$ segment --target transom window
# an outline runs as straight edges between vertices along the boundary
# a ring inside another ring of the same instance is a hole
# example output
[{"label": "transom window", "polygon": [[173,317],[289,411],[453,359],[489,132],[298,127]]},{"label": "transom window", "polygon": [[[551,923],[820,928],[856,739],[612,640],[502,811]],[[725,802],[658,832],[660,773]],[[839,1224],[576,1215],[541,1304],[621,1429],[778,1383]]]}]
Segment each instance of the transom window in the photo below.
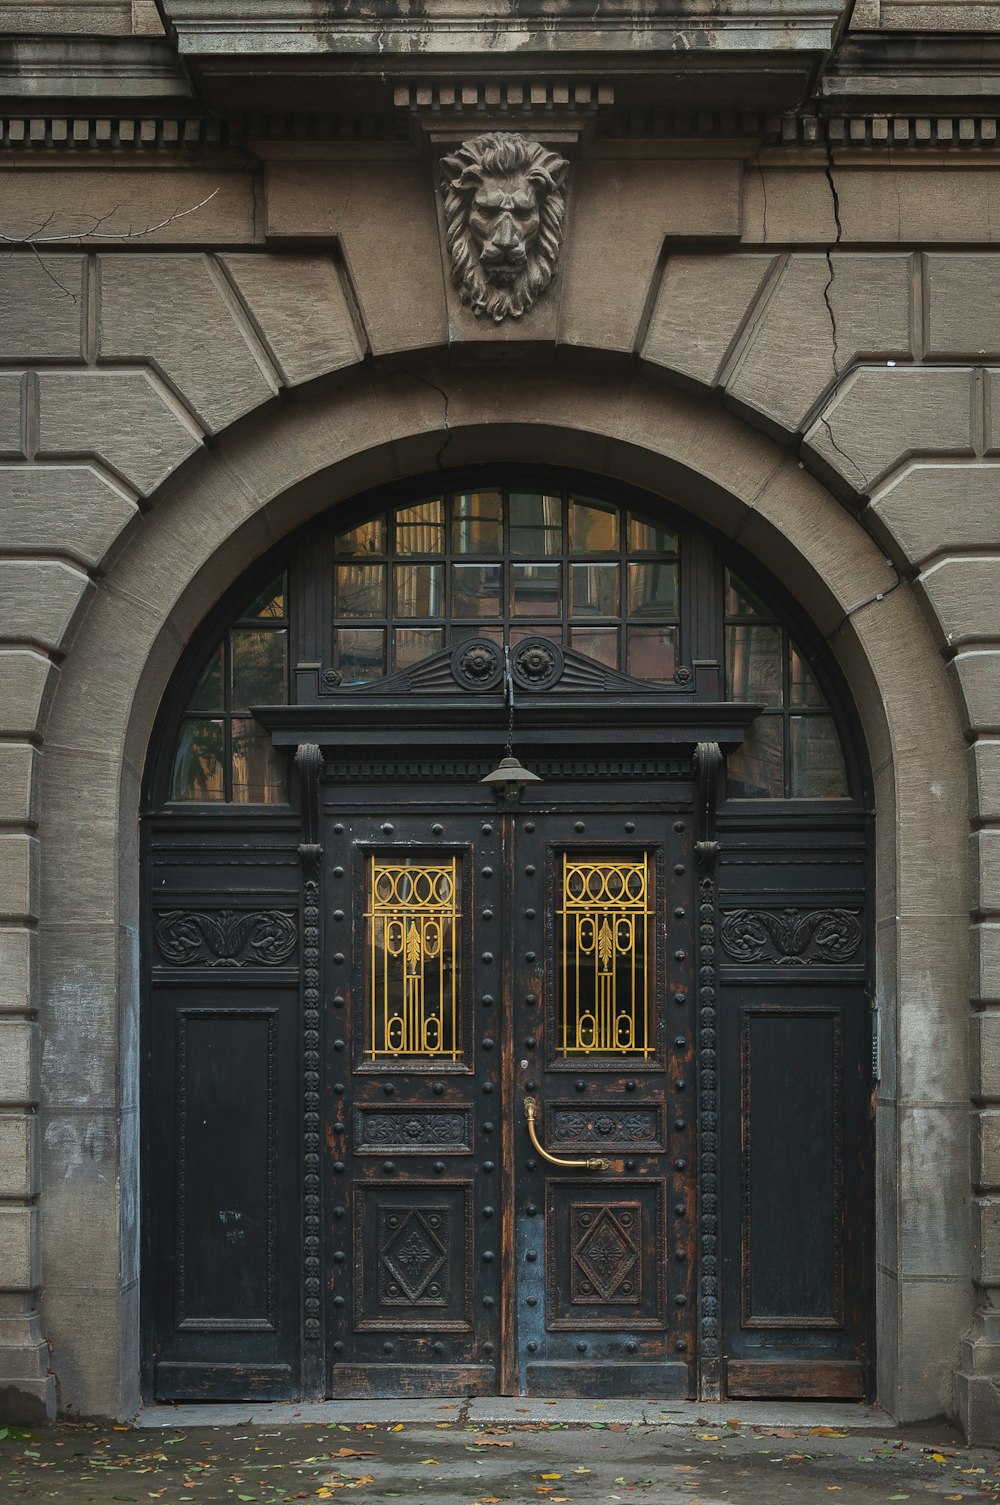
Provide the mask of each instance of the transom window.
[{"label": "transom window", "polygon": [[544,636],[644,681],[670,681],[679,658],[679,584],[678,535],[652,519],[577,493],[497,488],[444,494],[380,513],[334,538],[333,665],[345,684],[369,682],[410,666],[451,643],[476,635],[512,645],[527,637]]}]

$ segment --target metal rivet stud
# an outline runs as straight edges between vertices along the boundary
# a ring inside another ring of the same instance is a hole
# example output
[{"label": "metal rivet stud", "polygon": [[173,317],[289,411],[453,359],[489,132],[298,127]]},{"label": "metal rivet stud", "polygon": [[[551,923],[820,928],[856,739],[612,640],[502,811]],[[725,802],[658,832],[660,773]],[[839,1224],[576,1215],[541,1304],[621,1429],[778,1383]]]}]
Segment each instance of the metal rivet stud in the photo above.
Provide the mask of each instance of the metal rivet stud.
[{"label": "metal rivet stud", "polygon": [[483,920],[488,921],[493,919],[493,911],[487,908],[482,911],[482,916]]},{"label": "metal rivet stud", "polygon": [[383,1353],[390,1354],[394,1351],[394,1345],[390,1342],[385,1342],[382,1346]]},{"label": "metal rivet stud", "polygon": [[333,1167],[335,1174],[342,1174],[346,1168],[344,1161],[336,1161]]},{"label": "metal rivet stud", "polygon": [[342,1206],[338,1206],[333,1209],[333,1215],[335,1219],[343,1219],[346,1215],[346,1209]]},{"label": "metal rivet stud", "polygon": [[675,1003],[679,1005],[684,1005],[687,1001],[687,996],[686,992],[682,991],[674,994]]},{"label": "metal rivet stud", "polygon": [[491,964],[495,958],[492,952],[484,952],[481,959],[484,964]]},{"label": "metal rivet stud", "polygon": [[525,960],[529,963],[533,963],[536,959],[536,953],[533,951],[527,951],[525,954]]},{"label": "metal rivet stud", "polygon": [[494,1088],[492,1082],[483,1083],[482,1092],[487,1095],[492,1094]]},{"label": "metal rivet stud", "polygon": [[393,1161],[388,1160],[383,1163],[383,1171],[387,1174],[393,1174],[396,1168]]},{"label": "metal rivet stud", "polygon": [[494,1040],[489,1037],[484,1037],[481,1043],[482,1049],[485,1051],[489,1051],[493,1049],[494,1045]]},{"label": "metal rivet stud", "polygon": [[537,1205],[533,1203],[528,1203],[525,1208],[526,1216],[533,1217],[537,1215]]},{"label": "metal rivet stud", "polygon": [[333,1304],[335,1308],[340,1309],[346,1305],[344,1296],[336,1296],[333,1300]]},{"label": "metal rivet stud", "polygon": [[685,829],[684,823],[680,821],[676,821],[673,828],[676,833],[682,833]]},{"label": "metal rivet stud", "polygon": [[675,1203],[673,1209],[676,1216],[684,1216],[686,1212],[686,1208],[684,1203]]},{"label": "metal rivet stud", "polygon": [[437,1354],[440,1354],[444,1352],[444,1344],[440,1341],[435,1341],[432,1345],[432,1351]]},{"label": "metal rivet stud", "polygon": [[344,911],[339,909],[333,911],[333,918],[337,921],[342,921],[344,918]]},{"label": "metal rivet stud", "polygon": [[534,1353],[537,1351],[538,1345],[536,1341],[532,1340],[527,1343],[527,1349],[530,1353]]},{"label": "metal rivet stud", "polygon": [[343,1251],[338,1250],[334,1252],[333,1257],[335,1263],[343,1263],[346,1257]]},{"label": "metal rivet stud", "polygon": [[534,908],[529,908],[524,911],[525,919],[533,920],[536,916],[536,912]]},{"label": "metal rivet stud", "polygon": [[338,879],[343,877],[344,871],[343,866],[338,866],[333,869],[333,876]]},{"label": "metal rivet stud", "polygon": [[675,1088],[678,1092],[686,1090],[686,1080],[681,1078],[675,1082]]},{"label": "metal rivet stud", "polygon": [[483,1308],[492,1308],[495,1304],[494,1298],[491,1296],[485,1296],[482,1301]]},{"label": "metal rivet stud", "polygon": [[345,1130],[345,1125],[343,1121],[338,1120],[333,1123],[333,1132],[336,1134],[343,1134]]},{"label": "metal rivet stud", "polygon": [[494,1130],[494,1125],[492,1121],[487,1121],[482,1124],[482,1132],[487,1135],[491,1134]]},{"label": "metal rivet stud", "polygon": [[488,1205],[483,1207],[482,1211],[482,1215],[487,1218],[494,1216],[494,1208]]},{"label": "metal rivet stud", "polygon": [[333,832],[336,834],[343,834],[344,828],[343,824],[338,822],[333,827]]},{"label": "metal rivet stud", "polygon": [[686,1121],[682,1118],[678,1117],[674,1122],[674,1126],[677,1131],[683,1131],[686,1127]]},{"label": "metal rivet stud", "polygon": [[441,835],[443,831],[443,827],[440,823],[436,823],[431,826],[432,834],[437,835]]},{"label": "metal rivet stud", "polygon": [[674,873],[679,876],[683,875],[685,872],[685,868],[683,864],[676,864],[674,868]]},{"label": "metal rivet stud", "polygon": [[345,959],[344,953],[338,952],[334,954],[333,960],[336,964],[341,965],[344,963]]},{"label": "metal rivet stud", "polygon": [[681,1036],[676,1036],[674,1042],[676,1049],[682,1049],[685,1047],[686,1043],[685,1037]]},{"label": "metal rivet stud", "polygon": [[687,1342],[683,1340],[678,1340],[675,1345],[676,1351],[680,1353],[685,1353],[688,1347]]},{"label": "metal rivet stud", "polygon": [[575,1090],[582,1093],[586,1090],[587,1084],[584,1080],[578,1080],[575,1084]]},{"label": "metal rivet stud", "polygon": [[624,1166],[625,1170],[630,1172],[635,1170],[637,1162],[632,1158],[624,1160]]},{"label": "metal rivet stud", "polygon": [[635,822],[629,821],[625,823],[624,829],[626,833],[632,834],[635,830]]},{"label": "metal rivet stud", "polygon": [[675,1250],[674,1255],[675,1261],[681,1263],[686,1261],[687,1255],[686,1250],[680,1247]]},{"label": "metal rivet stud", "polygon": [[679,1172],[683,1173],[687,1168],[687,1161],[684,1159],[679,1159],[674,1162],[674,1169]]},{"label": "metal rivet stud", "polygon": [[394,827],[390,822],[386,822],[381,825],[382,834],[390,834],[394,831]]},{"label": "metal rivet stud", "polygon": [[683,1295],[678,1295],[675,1299],[674,1303],[676,1307],[681,1308],[685,1307],[687,1303],[687,1298]]},{"label": "metal rivet stud", "polygon": [[533,1079],[525,1083],[525,1090],[529,1093],[533,1093],[536,1089],[536,1083]]},{"label": "metal rivet stud", "polygon": [[345,1000],[344,996],[339,994],[334,996],[333,1001],[334,1006],[340,1008],[344,1007]]},{"label": "metal rivet stud", "polygon": [[345,1043],[343,1039],[335,1039],[333,1043],[333,1047],[335,1051],[343,1051],[345,1047]]},{"label": "metal rivet stud", "polygon": [[433,1163],[433,1168],[435,1172],[439,1174],[444,1172],[445,1168],[445,1165],[443,1161],[438,1160]]},{"label": "metal rivet stud", "polygon": [[527,994],[525,997],[525,1002],[528,1007],[532,1007],[536,1005],[537,1001],[537,995],[531,994]]},{"label": "metal rivet stud", "polygon": [[625,1083],[625,1090],[630,1093],[636,1091],[636,1082],[633,1080],[627,1080]]},{"label": "metal rivet stud", "polygon": [[335,1094],[340,1095],[344,1094],[345,1088],[343,1083],[335,1083],[334,1090]]},{"label": "metal rivet stud", "polygon": [[483,1344],[483,1353],[488,1356],[492,1355],[494,1351],[494,1347],[492,1343],[488,1342]]},{"label": "metal rivet stud", "polygon": [[526,821],[524,825],[524,830],[529,833],[533,833],[536,828],[534,822],[530,821]]},{"label": "metal rivet stud", "polygon": [[526,1297],[526,1305],[532,1308],[536,1307],[538,1303],[537,1297],[533,1296]]},{"label": "metal rivet stud", "polygon": [[537,1042],[535,1036],[528,1036],[525,1040],[525,1048],[530,1050],[535,1048]]},{"label": "metal rivet stud", "polygon": [[495,1167],[493,1162],[489,1160],[483,1161],[482,1168],[483,1172],[487,1173],[491,1173]]},{"label": "metal rivet stud", "polygon": [[687,953],[682,949],[678,949],[674,954],[674,958],[679,962],[683,962],[686,958]]},{"label": "metal rivet stud", "polygon": [[536,867],[532,864],[527,864],[524,869],[526,876],[534,876],[536,872]]},{"label": "metal rivet stud", "polygon": [[586,1352],[588,1347],[587,1343],[583,1341],[579,1341],[576,1345],[576,1351],[582,1354]]},{"label": "metal rivet stud", "polygon": [[487,835],[491,835],[493,831],[493,826],[489,823],[484,823],[481,828],[482,834]]},{"label": "metal rivet stud", "polygon": [[482,1257],[483,1261],[487,1263],[493,1262],[495,1258],[494,1251],[483,1251]]},{"label": "metal rivet stud", "polygon": [[396,1089],[392,1082],[383,1084],[383,1091],[386,1096],[390,1096],[394,1095]]},{"label": "metal rivet stud", "polygon": [[342,1341],[338,1340],[333,1343],[333,1351],[336,1353],[342,1353],[344,1350],[344,1345]]},{"label": "metal rivet stud", "polygon": [[631,1339],[625,1342],[625,1348],[627,1352],[632,1353],[637,1352],[638,1346],[637,1342],[633,1339]]},{"label": "metal rivet stud", "polygon": [[439,1096],[443,1094],[445,1089],[444,1084],[440,1082],[436,1082],[432,1084],[432,1090],[434,1094]]},{"label": "metal rivet stud", "polygon": [[579,821],[574,822],[574,830],[579,833],[583,832],[585,829],[585,822],[577,820]]},{"label": "metal rivet stud", "polygon": [[482,869],[482,876],[485,878],[489,878],[493,876],[493,868],[485,865]]},{"label": "metal rivet stud", "polygon": [[686,914],[686,910],[680,906],[674,909],[674,917],[678,919],[683,919]]},{"label": "metal rivet stud", "polygon": [[529,1172],[534,1172],[537,1168],[537,1161],[533,1158],[528,1158],[525,1163],[526,1170]]}]

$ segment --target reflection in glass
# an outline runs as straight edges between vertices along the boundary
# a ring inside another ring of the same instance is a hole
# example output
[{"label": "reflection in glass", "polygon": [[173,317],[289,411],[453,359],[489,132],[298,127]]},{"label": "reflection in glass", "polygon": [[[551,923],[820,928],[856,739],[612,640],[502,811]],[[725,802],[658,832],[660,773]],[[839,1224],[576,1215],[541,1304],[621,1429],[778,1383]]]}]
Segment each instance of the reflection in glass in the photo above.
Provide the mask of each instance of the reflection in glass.
[{"label": "reflection in glass", "polygon": [[224,709],[224,649],[221,643],[206,666],[199,680],[188,707],[188,711],[220,711]]},{"label": "reflection in glass", "polygon": [[586,855],[577,850],[564,852],[558,917],[556,1050],[560,1056],[633,1054],[649,1057],[655,1047],[650,1023],[656,982],[649,974],[648,920],[652,914],[652,868],[648,853],[613,856],[605,852]]},{"label": "reflection in glass", "polygon": [[365,1024],[365,1053],[369,1058],[444,1057],[454,1060],[460,1056],[461,872],[456,855],[433,861],[373,856],[369,859],[365,908],[368,1006]]},{"label": "reflection in glass", "polygon": [[779,626],[728,625],[725,630],[727,698],[759,703],[769,707],[782,705],[782,631]]},{"label": "reflection in glass", "polygon": [[727,616],[749,616],[767,619],[774,615],[762,602],[759,597],[746,586],[733,572],[726,569],[726,592],[725,611]]},{"label": "reflection in glass", "polygon": [[677,537],[675,533],[657,523],[633,513],[629,513],[628,524],[628,549],[630,553],[641,552],[674,553],[677,548]]},{"label": "reflection in glass", "polygon": [[281,619],[286,616],[285,579],[283,574],[272,581],[268,587],[257,596],[249,608],[243,614],[244,618]]},{"label": "reflection in glass", "polygon": [[631,563],[627,565],[628,575],[628,610],[632,616],[675,616],[677,612],[677,564],[670,562],[653,562]]},{"label": "reflection in glass", "polygon": [[649,626],[627,627],[626,648],[626,671],[634,678],[652,681],[672,681],[677,662],[678,628],[673,626]]},{"label": "reflection in glass", "polygon": [[618,669],[619,628],[570,627],[570,646],[575,650],[611,668]]},{"label": "reflection in glass", "polygon": [[609,553],[618,551],[618,508],[589,500],[571,500],[569,507],[569,547],[571,553]]},{"label": "reflection in glass", "polygon": [[334,545],[335,554],[339,556],[380,555],[386,553],[386,526],[384,516],[369,520],[351,529],[341,532],[335,536]]},{"label": "reflection in glass", "polygon": [[251,718],[234,718],[232,725],[232,798],[235,803],[270,804],[287,802],[287,775],[285,762],[275,749],[268,733],[260,724]]},{"label": "reflection in glass", "polygon": [[561,612],[561,566],[557,564],[512,564],[511,569],[511,614],[516,615],[558,616]]},{"label": "reflection in glass", "polygon": [[502,492],[493,490],[458,494],[453,499],[452,526],[452,549],[455,554],[481,553],[501,553],[503,545]]},{"label": "reflection in glass", "polygon": [[512,491],[509,496],[510,552],[517,555],[553,556],[562,552],[562,505],[560,497],[541,493],[517,492]]},{"label": "reflection in glass", "polygon": [[437,499],[414,505],[398,508],[395,514],[395,543],[397,555],[427,554],[443,554],[445,546],[444,515],[444,500]]},{"label": "reflection in glass", "polygon": [[341,627],[334,630],[334,667],[341,672],[343,684],[362,683],[381,678],[385,673],[385,633],[383,629]]},{"label": "reflection in glass", "polygon": [[794,643],[789,643],[790,674],[789,679],[789,700],[791,705],[802,706],[822,706],[826,704],[825,697],[814,675]]},{"label": "reflection in glass", "polygon": [[619,565],[610,563],[590,565],[574,564],[570,566],[571,576],[571,616],[613,616],[619,613]]},{"label": "reflection in glass", "polygon": [[444,566],[439,564],[407,564],[395,566],[393,571],[395,612],[398,617],[434,617],[444,615]]},{"label": "reflection in glass", "polygon": [[[509,642],[511,646],[532,637],[541,637],[562,644],[562,627],[554,627],[548,624],[527,624],[523,625],[511,626],[509,633]],[[484,631],[482,635],[489,635],[488,631]],[[500,637],[496,641],[503,641]]]},{"label": "reflection in glass", "polygon": [[848,797],[846,772],[840,742],[832,716],[826,715],[792,715],[790,719],[790,796],[795,798],[831,799]]},{"label": "reflection in glass", "polygon": [[336,566],[336,595],[335,612],[338,617],[384,617],[386,613],[386,567],[382,565],[358,565],[350,564]]},{"label": "reflection in glass", "polygon": [[762,715],[752,723],[742,744],[729,754],[727,765],[727,783],[729,795],[734,798],[782,797],[784,793],[782,744],[783,740],[783,717]]},{"label": "reflection in glass", "polygon": [[286,674],[287,634],[286,629],[270,629],[234,628],[231,633],[232,710],[242,710],[254,705],[277,704],[284,703],[287,698]]},{"label": "reflection in glass", "polygon": [[452,569],[452,614],[457,617],[497,617],[501,615],[501,566],[497,564],[453,564]]},{"label": "reflection in glass", "polygon": [[185,718],[182,724],[172,772],[170,799],[176,801],[207,801],[224,800],[224,724],[222,720]]},{"label": "reflection in glass", "polygon": [[440,628],[421,628],[395,628],[393,636],[395,668],[399,670],[407,668],[429,656],[444,647],[444,631]]}]

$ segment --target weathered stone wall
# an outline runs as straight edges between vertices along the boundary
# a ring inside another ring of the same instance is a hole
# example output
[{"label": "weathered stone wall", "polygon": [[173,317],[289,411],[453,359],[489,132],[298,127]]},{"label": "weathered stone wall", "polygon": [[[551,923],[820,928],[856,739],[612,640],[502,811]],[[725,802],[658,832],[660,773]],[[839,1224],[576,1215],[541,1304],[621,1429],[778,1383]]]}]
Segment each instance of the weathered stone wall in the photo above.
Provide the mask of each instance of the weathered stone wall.
[{"label": "weathered stone wall", "polygon": [[[786,581],[836,647],[861,707],[876,777],[878,974],[885,1051],[878,1110],[880,1400],[898,1416],[944,1411],[975,1296],[1000,1287],[1000,453],[992,417],[1000,365],[1000,329],[991,312],[1000,260],[988,211],[1000,192],[1000,166],[837,160],[832,191],[824,157],[780,153],[759,162],[613,154],[607,147],[574,165],[562,272],[547,299],[522,325],[483,329],[458,303],[446,274],[430,164],[414,160],[280,160],[256,175],[227,159],[196,167],[57,167],[0,174],[0,191],[26,233],[50,216],[98,227],[89,240],[0,258],[2,555],[0,567],[0,1271],[0,1381],[51,1405],[55,1371],[63,1407],[126,1413],[137,1399],[137,819],[139,779],[156,706],[185,643],[219,593],[277,538],[336,499],[403,472],[510,456],[579,465],[669,494],[755,552]],[[960,1400],[978,1436],[997,1428],[1000,1339],[986,1317],[963,1351]],[[170,223],[125,245],[101,243],[100,230]]]}]

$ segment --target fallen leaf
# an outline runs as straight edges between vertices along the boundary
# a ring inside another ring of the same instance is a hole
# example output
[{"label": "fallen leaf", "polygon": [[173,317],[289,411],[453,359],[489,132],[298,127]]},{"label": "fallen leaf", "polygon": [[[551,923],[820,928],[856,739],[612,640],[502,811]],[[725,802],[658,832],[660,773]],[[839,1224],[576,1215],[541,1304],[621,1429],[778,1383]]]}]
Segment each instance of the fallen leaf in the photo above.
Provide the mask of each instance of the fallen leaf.
[{"label": "fallen leaf", "polygon": [[843,1429],[838,1429],[826,1426],[818,1426],[809,1429],[809,1435],[817,1436],[844,1437],[848,1435],[847,1431]]},{"label": "fallen leaf", "polygon": [[544,1480],[558,1480],[562,1478],[562,1474],[557,1472],[544,1472],[539,1474],[539,1477]]},{"label": "fallen leaf", "polygon": [[398,1432],[404,1430],[404,1424],[399,1423],[394,1425],[389,1429],[394,1432]]},{"label": "fallen leaf", "polygon": [[378,1456],[374,1451],[362,1451],[347,1447],[343,1447],[327,1455],[329,1458],[355,1458],[355,1459]]},{"label": "fallen leaf", "polygon": [[423,1466],[429,1465],[438,1466],[440,1465],[440,1461],[433,1458],[426,1458],[420,1461]]},{"label": "fallen leaf", "polygon": [[512,1448],[514,1444],[512,1440],[498,1437],[479,1436],[474,1439],[476,1445],[483,1447],[487,1446]]}]

